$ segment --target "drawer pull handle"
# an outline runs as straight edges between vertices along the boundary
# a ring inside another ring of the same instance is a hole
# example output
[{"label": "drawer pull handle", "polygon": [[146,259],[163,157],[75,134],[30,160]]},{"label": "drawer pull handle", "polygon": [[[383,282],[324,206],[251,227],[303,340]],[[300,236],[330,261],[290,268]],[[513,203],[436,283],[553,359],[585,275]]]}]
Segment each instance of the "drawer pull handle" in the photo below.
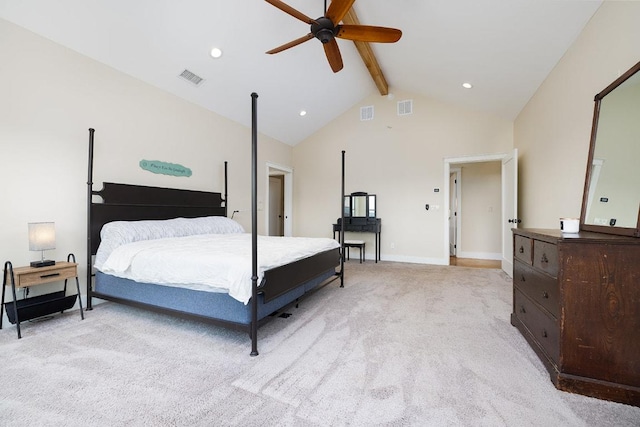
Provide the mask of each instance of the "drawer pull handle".
[{"label": "drawer pull handle", "polygon": [[523,246],[520,246],[519,251],[520,254],[524,253],[524,249]]},{"label": "drawer pull handle", "polygon": [[544,330],[542,332],[542,337],[547,338],[548,336],[547,332],[548,331]]},{"label": "drawer pull handle", "polygon": [[543,291],[542,296],[543,298],[547,299],[549,298],[549,294],[545,291]]},{"label": "drawer pull handle", "polygon": [[549,261],[546,255],[546,253],[543,253],[542,255],[541,262],[544,263],[548,263]]},{"label": "drawer pull handle", "polygon": [[525,282],[526,282],[525,276],[523,275],[522,274],[520,281],[524,283]]},{"label": "drawer pull handle", "polygon": [[50,273],[52,274],[41,275],[40,278],[43,279],[53,277],[59,276],[61,274],[59,273]]},{"label": "drawer pull handle", "polygon": [[521,306],[520,308],[520,312],[524,314],[526,314],[526,311],[524,306]]}]

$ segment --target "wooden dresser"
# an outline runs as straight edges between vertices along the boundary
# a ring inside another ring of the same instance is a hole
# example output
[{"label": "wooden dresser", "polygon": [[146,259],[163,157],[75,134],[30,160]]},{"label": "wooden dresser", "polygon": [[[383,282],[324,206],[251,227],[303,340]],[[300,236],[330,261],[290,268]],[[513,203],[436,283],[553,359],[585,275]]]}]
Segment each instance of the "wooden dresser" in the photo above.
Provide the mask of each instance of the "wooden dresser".
[{"label": "wooden dresser", "polygon": [[514,229],[513,311],[510,321],[523,335],[547,368],[555,386],[562,390],[614,401],[640,406],[640,239],[589,232],[563,234],[558,230]]}]

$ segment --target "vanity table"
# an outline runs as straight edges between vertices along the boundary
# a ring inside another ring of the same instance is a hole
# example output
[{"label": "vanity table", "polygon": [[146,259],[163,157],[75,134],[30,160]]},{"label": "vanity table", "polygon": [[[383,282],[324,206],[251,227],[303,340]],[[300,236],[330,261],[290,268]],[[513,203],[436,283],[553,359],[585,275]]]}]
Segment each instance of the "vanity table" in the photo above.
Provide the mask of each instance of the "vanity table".
[{"label": "vanity table", "polygon": [[637,120],[640,115],[640,62],[595,96],[594,115],[580,221],[579,233],[563,233],[559,230],[514,229],[513,310],[510,321],[522,334],[548,370],[553,383],[558,389],[640,407],[640,171],[636,165],[640,150],[637,142],[640,137],[640,125]]},{"label": "vanity table", "polygon": [[[345,195],[343,207],[344,211],[344,232],[365,232],[374,234],[375,248],[375,262],[380,261],[381,241],[381,219],[376,217],[376,195],[363,192],[354,192],[349,195]],[[336,233],[339,233],[342,228],[342,218],[338,218],[337,223],[333,225],[333,237],[336,238]]]}]

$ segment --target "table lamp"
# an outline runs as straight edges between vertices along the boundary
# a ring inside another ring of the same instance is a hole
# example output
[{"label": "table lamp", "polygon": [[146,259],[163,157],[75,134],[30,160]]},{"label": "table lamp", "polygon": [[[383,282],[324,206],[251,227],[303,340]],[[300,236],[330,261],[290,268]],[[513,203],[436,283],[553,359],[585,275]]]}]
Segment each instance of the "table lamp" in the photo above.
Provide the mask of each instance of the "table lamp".
[{"label": "table lamp", "polygon": [[55,223],[51,222],[38,222],[36,223],[28,223],[29,247],[29,251],[41,251],[41,260],[31,262],[29,266],[37,268],[48,266],[55,265],[55,261],[51,260],[44,260],[44,251],[47,250],[55,249]]}]

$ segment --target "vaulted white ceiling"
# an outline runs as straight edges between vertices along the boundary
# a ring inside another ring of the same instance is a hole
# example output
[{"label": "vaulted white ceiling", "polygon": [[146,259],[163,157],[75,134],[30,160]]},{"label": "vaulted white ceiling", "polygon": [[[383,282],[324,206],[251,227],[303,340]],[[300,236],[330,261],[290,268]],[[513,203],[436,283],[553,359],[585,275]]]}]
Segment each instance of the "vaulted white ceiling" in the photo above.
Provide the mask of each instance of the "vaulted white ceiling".
[{"label": "vaulted white ceiling", "polygon": [[[0,0],[0,17],[12,22],[114,68],[245,125],[250,126],[250,93],[259,93],[259,127],[261,132],[285,143],[295,145],[365,98],[379,92],[351,41],[338,40],[345,68],[334,75],[327,62],[321,43],[315,39],[275,55],[264,54],[268,50],[309,33],[308,26],[261,0]],[[581,31],[602,2],[592,0],[357,0],[353,6],[362,24],[394,27],[404,31],[401,40],[394,44],[371,44],[392,93],[397,89],[471,109],[484,111],[508,119],[514,119]],[[312,18],[323,16],[324,0],[284,0],[290,5]],[[197,87],[177,77],[186,68],[206,80]],[[208,54],[215,45],[223,50],[222,58],[214,59]],[[473,90],[462,89],[462,82],[473,83]],[[298,115],[302,108],[309,113],[304,117]]]}]

